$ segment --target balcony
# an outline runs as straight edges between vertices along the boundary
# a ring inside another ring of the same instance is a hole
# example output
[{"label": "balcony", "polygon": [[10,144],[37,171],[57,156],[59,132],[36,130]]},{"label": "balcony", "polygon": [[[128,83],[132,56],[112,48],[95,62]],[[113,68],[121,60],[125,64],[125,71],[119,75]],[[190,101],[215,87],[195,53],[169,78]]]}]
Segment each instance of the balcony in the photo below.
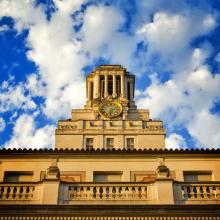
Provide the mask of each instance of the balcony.
[{"label": "balcony", "polygon": [[0,183],[0,204],[48,204],[71,205],[114,205],[130,205],[165,204],[177,204],[181,205],[188,204],[220,204],[220,182],[201,182],[197,183],[175,182],[171,179],[167,181],[162,179],[158,180],[156,178],[155,182],[148,183],[124,182],[110,183],[104,182],[106,183],[82,182],[74,183],[55,181],[45,181],[33,183]]},{"label": "balcony", "polygon": [[71,184],[65,183],[61,185],[60,195],[59,196],[61,205],[62,204],[102,204],[149,204],[152,198],[151,192],[152,192],[150,184],[142,183],[127,183],[120,182],[122,183],[87,183]]},{"label": "balcony", "polygon": [[41,192],[40,194],[41,187],[39,184],[35,183],[12,183],[1,183],[0,186],[0,204],[37,204],[40,202],[39,198],[40,200]]},{"label": "balcony", "polygon": [[197,183],[179,183],[174,187],[176,192],[176,203],[181,204],[220,204],[220,182],[206,183],[208,182],[201,182]]}]

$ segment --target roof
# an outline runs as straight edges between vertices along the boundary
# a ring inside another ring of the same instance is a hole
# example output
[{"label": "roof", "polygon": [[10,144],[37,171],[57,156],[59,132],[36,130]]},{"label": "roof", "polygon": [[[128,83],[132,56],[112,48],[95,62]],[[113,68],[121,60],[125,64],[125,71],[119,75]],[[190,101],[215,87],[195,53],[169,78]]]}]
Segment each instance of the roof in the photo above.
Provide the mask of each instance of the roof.
[{"label": "roof", "polygon": [[72,149],[65,148],[59,149],[50,149],[46,148],[42,149],[34,149],[20,148],[16,149],[16,148],[12,149],[8,148],[3,148],[1,149],[0,150],[0,156],[3,155],[95,155],[101,155],[105,154],[106,156],[109,155],[153,155],[151,154],[158,155],[164,154],[169,155],[173,155],[194,154],[192,155],[199,154],[204,154],[202,155],[209,154],[207,155],[214,154],[220,154],[220,148],[216,149],[217,148],[205,149],[159,149],[157,148],[153,149],[149,148],[141,149],[131,149],[133,150],[127,149],[109,149],[107,150],[102,148],[85,150],[86,149],[78,149],[80,148]]}]

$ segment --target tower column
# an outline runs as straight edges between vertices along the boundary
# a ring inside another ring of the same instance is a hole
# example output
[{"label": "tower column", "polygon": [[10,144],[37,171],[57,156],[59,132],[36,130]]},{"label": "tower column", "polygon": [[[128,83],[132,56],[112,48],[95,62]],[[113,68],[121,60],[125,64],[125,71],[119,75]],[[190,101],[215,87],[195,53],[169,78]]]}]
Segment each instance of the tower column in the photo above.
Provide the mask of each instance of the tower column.
[{"label": "tower column", "polygon": [[116,92],[116,76],[117,75],[113,74],[113,94],[112,95],[114,99],[117,95]]},{"label": "tower column", "polygon": [[124,76],[125,75],[121,74],[121,97],[124,98]]},{"label": "tower column", "polygon": [[105,74],[105,84],[104,82],[105,86],[104,97],[106,98],[108,95],[108,76],[109,75]]},{"label": "tower column", "polygon": [[98,75],[97,78],[97,94],[98,98],[99,98],[101,94],[100,89],[100,75]]},{"label": "tower column", "polygon": [[100,88],[99,83],[100,85],[99,81],[100,83],[100,76],[99,75],[95,75],[94,79],[94,83],[93,90],[94,98],[99,98],[100,96]]}]

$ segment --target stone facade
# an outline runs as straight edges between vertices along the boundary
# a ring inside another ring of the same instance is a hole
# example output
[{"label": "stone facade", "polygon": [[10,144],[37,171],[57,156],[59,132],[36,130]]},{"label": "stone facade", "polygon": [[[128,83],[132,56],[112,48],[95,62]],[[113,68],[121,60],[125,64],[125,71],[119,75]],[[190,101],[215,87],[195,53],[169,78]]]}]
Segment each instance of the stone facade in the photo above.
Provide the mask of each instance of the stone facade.
[{"label": "stone facade", "polygon": [[0,219],[45,219],[49,220],[62,219],[87,220],[91,219],[102,220],[123,220],[127,219],[144,220],[179,219],[183,220],[202,219],[220,219],[220,150],[216,149],[202,150],[169,150],[165,148],[165,132],[162,122],[150,119],[148,110],[138,110],[133,99],[135,78],[123,68],[117,65],[111,66],[100,66],[92,73],[87,76],[87,99],[84,109],[72,110],[72,119],[59,121],[56,133],[56,149],[42,149],[38,150],[26,149],[0,149]]}]

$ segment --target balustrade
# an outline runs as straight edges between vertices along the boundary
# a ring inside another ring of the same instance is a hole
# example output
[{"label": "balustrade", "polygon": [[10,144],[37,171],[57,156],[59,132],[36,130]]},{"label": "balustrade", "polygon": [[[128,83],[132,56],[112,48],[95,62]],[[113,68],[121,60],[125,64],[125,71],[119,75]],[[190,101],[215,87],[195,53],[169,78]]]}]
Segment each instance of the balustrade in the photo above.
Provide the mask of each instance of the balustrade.
[{"label": "balustrade", "polygon": [[182,199],[187,200],[220,200],[220,184],[202,184],[197,183],[199,184],[181,184],[181,189]]},{"label": "balustrade", "polygon": [[9,184],[11,185],[6,184],[2,185],[0,185],[0,201],[3,200],[32,200],[34,197],[35,186],[33,185],[27,185]]},{"label": "balustrade", "polygon": [[99,184],[95,183],[93,184],[89,183],[91,184],[82,184],[70,185],[68,188],[68,194],[69,200],[146,200],[147,198],[147,185],[145,184],[116,184],[110,183],[105,185],[103,184]]}]

